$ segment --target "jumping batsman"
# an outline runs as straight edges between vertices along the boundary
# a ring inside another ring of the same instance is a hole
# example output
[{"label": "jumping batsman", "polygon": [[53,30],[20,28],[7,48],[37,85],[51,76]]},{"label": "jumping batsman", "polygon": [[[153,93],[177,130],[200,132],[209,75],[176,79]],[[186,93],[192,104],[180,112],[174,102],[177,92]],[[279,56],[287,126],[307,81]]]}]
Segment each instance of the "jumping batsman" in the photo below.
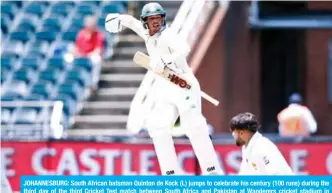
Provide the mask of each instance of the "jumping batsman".
[{"label": "jumping batsman", "polygon": [[183,172],[178,163],[173,139],[170,131],[179,115],[180,117],[182,126],[192,145],[194,151],[198,159],[203,175],[222,175],[223,173],[219,165],[218,159],[211,140],[209,136],[207,123],[205,118],[202,114],[201,107],[200,85],[193,73],[187,62],[186,57],[190,51],[188,43],[170,28],[166,27],[166,13],[160,4],[156,3],[148,3],[143,7],[140,19],[140,21],[129,15],[112,14],[108,14],[105,21],[106,30],[112,33],[118,33],[125,27],[129,28],[135,32],[145,40],[146,47],[150,58],[150,66],[155,73],[161,73],[166,66],[187,79],[192,83],[192,89],[188,90],[184,90],[156,75],[156,79],[152,89],[154,103],[152,113],[148,116],[147,127],[149,134],[153,141],[159,164],[163,175],[182,175]]}]

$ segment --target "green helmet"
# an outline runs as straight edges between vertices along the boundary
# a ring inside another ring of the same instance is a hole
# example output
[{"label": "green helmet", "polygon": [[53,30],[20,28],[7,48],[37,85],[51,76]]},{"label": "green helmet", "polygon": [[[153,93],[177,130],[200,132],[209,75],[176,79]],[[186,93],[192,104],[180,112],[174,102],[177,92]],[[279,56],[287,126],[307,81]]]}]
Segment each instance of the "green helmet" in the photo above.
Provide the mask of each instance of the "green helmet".
[{"label": "green helmet", "polygon": [[165,26],[166,24],[166,13],[162,7],[159,3],[149,3],[145,5],[144,6],[142,10],[141,16],[140,18],[142,22],[145,29],[149,28],[148,27],[146,22],[146,18],[149,16],[158,15],[162,15],[163,19],[163,24],[161,25]]}]

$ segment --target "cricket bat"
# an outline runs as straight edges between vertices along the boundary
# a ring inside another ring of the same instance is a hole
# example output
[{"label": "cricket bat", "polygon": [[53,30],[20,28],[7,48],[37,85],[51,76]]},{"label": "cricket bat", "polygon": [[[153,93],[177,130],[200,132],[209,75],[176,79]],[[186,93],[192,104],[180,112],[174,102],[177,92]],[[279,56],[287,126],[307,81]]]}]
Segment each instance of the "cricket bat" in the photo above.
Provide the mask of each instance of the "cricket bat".
[{"label": "cricket bat", "polygon": [[[178,74],[173,71],[167,67],[165,67],[164,71],[160,74],[157,75],[161,76],[166,79],[170,82],[183,89],[189,90],[192,88],[192,84]],[[151,70],[151,67],[149,66],[150,62],[150,57],[145,54],[141,52],[137,51],[139,52],[136,52],[133,58],[134,63],[135,63],[140,66],[143,67],[148,70]],[[216,106],[220,105],[219,104],[219,101],[218,101],[204,92],[202,91],[201,90],[201,95],[202,97]]]}]

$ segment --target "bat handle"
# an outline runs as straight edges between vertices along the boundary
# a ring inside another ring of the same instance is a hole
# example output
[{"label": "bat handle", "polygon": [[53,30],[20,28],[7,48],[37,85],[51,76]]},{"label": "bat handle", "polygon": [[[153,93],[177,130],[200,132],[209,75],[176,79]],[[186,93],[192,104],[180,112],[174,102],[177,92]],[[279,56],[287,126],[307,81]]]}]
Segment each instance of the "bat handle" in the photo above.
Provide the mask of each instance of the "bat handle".
[{"label": "bat handle", "polygon": [[215,99],[207,94],[205,92],[201,91],[201,96],[205,99],[213,104],[213,105],[218,106],[219,105],[219,101]]}]

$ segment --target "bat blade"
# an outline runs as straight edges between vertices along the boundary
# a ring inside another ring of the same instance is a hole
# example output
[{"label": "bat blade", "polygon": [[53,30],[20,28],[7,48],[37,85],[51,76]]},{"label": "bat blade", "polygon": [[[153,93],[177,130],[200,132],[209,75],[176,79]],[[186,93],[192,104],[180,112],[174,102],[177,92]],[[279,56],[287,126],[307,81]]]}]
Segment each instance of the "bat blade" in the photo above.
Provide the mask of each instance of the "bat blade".
[{"label": "bat blade", "polygon": [[[163,77],[172,83],[184,89],[190,90],[191,88],[191,84],[183,78],[177,74],[166,67],[163,73],[158,75]],[[151,70],[151,67],[149,66],[150,62],[150,60],[149,56],[143,53],[138,51],[139,52],[136,52],[133,58],[133,61],[138,65],[147,69],[147,70]],[[201,92],[201,96],[216,106],[218,106],[219,102],[220,101],[218,101],[202,91]]]},{"label": "bat blade", "polygon": [[150,65],[149,67],[150,59],[148,55],[147,57],[147,55],[143,53],[138,51],[139,52],[136,52],[133,58],[133,60],[136,64],[149,70],[151,70]]}]

